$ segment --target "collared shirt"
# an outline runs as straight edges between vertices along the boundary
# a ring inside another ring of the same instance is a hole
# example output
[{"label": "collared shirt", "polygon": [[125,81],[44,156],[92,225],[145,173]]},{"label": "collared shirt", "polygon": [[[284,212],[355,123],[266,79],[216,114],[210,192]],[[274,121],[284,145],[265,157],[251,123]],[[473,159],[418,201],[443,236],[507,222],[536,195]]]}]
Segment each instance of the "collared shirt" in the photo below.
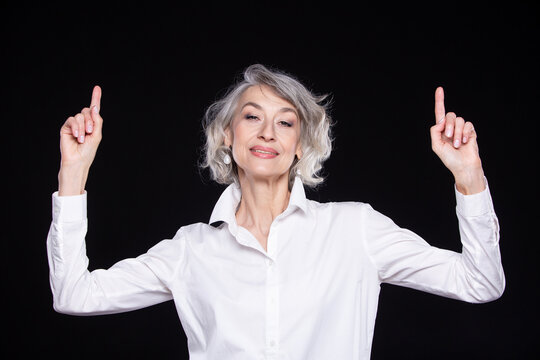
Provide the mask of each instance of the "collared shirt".
[{"label": "collared shirt", "polygon": [[266,251],[251,233],[236,223],[235,213],[242,193],[236,185],[230,185],[223,193],[215,206],[209,224],[199,223],[181,227],[173,238],[159,242],[146,253],[136,258],[122,260],[108,269],[89,271],[85,253],[86,215],[86,195],[61,197],[53,193],[53,218],[47,242],[54,307],[59,312],[82,315],[115,313],[133,310],[173,299],[188,340],[188,348],[191,360],[208,359],[369,359],[381,282],[391,283],[469,302],[487,302],[498,298],[504,290],[505,282],[499,251],[499,229],[488,188],[480,193],[466,196],[456,191],[456,208],[462,245],[462,254],[434,247],[412,232],[402,228],[367,204],[356,202],[340,202],[320,203],[306,198],[301,181],[297,178],[292,189],[288,208],[273,221],[269,232]]}]

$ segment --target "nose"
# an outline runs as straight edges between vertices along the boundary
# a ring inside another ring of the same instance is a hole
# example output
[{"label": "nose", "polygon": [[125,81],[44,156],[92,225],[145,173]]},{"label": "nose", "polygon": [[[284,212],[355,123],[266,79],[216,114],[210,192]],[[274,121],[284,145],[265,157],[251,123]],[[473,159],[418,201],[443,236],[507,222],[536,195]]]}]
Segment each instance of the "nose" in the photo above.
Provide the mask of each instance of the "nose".
[{"label": "nose", "polygon": [[264,120],[261,124],[258,137],[262,140],[267,141],[271,141],[275,140],[275,136],[274,125],[272,121]]}]

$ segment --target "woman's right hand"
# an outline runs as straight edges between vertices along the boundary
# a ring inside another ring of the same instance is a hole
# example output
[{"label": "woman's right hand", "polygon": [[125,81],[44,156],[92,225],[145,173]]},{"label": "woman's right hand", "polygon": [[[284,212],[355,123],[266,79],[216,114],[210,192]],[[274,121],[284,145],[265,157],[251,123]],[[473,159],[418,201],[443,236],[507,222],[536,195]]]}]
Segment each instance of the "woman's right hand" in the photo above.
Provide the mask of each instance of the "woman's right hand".
[{"label": "woman's right hand", "polygon": [[79,195],[84,192],[87,176],[102,137],[102,126],[103,120],[99,114],[100,109],[101,89],[99,86],[95,86],[93,90],[90,107],[83,108],[80,113],[68,118],[61,128],[60,135],[61,164],[59,174],[59,196]]}]

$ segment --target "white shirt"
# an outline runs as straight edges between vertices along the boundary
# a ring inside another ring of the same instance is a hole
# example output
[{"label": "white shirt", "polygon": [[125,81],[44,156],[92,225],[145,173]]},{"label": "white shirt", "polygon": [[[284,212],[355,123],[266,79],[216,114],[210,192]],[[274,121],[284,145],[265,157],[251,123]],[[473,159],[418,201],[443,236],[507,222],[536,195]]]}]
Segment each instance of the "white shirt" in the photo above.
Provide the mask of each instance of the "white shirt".
[{"label": "white shirt", "polygon": [[[235,212],[242,192],[232,184],[223,192],[213,211],[209,224],[198,223],[182,227],[172,239],[159,242],[146,253],[136,258],[122,260],[107,270],[87,271],[88,261],[85,254],[86,214],[86,195],[61,197],[53,193],[53,218],[47,241],[54,309],[59,312],[80,315],[116,313],[137,309],[173,299],[188,340],[188,348],[191,360],[208,359],[369,359],[381,282],[391,283],[470,302],[487,302],[498,298],[504,290],[505,282],[499,251],[499,228],[488,188],[481,193],[465,196],[456,190],[457,212],[463,249],[461,254],[431,246],[413,232],[401,228],[367,204],[355,202],[321,203],[306,199],[301,181],[296,178],[287,209],[275,219],[271,226],[265,251],[255,237],[236,223]],[[221,221],[219,226],[209,225]]]}]

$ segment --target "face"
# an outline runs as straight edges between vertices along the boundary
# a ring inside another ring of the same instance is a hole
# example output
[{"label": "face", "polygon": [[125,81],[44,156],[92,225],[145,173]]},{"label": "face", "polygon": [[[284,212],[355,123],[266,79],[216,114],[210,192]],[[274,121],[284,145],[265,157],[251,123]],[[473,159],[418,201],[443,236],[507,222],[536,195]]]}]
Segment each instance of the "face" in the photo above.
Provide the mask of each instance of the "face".
[{"label": "face", "polygon": [[288,173],[295,156],[301,157],[300,138],[300,121],[296,109],[291,103],[277,95],[270,87],[262,85],[249,87],[240,98],[231,124],[226,130],[225,146],[232,146],[234,160],[238,166],[239,176],[266,179],[288,178]]}]

